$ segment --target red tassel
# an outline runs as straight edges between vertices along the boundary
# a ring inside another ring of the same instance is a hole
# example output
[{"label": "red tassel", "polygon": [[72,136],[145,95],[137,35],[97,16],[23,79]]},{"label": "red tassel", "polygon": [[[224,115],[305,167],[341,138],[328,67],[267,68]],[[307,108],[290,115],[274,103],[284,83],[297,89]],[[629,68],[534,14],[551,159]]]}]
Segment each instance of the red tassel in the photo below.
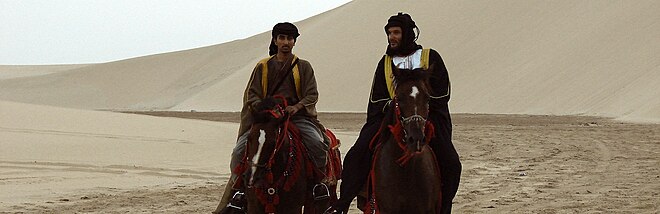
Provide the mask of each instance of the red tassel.
[{"label": "red tassel", "polygon": [[266,204],[265,211],[267,213],[274,213],[276,212],[275,208],[273,204],[268,204],[267,206]]},{"label": "red tassel", "polygon": [[425,127],[425,131],[426,143],[429,144],[432,138],[435,137],[435,129],[433,124],[429,121],[428,120]]},{"label": "red tassel", "polygon": [[272,172],[268,172],[270,173],[267,173],[266,178],[268,183],[272,184],[274,179],[273,176]]}]

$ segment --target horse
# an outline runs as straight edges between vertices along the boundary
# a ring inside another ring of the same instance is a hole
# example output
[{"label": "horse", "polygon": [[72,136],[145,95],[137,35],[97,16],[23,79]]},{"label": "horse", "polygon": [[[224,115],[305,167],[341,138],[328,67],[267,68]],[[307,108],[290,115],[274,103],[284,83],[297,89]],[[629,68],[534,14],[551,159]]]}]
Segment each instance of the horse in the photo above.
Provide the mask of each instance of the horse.
[{"label": "horse", "polygon": [[[319,173],[309,158],[300,136],[300,132],[284,109],[287,105],[287,101],[281,96],[275,96],[261,101],[270,103],[265,109],[255,114],[255,122],[252,126],[248,135],[248,140],[246,152],[242,163],[234,171],[242,176],[240,185],[246,188],[245,194],[247,201],[247,213],[302,213],[304,208],[304,213],[321,213],[337,199],[336,190],[336,179],[322,188],[327,188],[329,195],[319,196],[313,192],[318,184],[314,181],[318,179]],[[337,164],[338,153],[338,145],[330,148],[329,162]],[[329,169],[338,170],[336,165],[330,164]],[[338,143],[334,135],[330,135],[334,139],[333,143]]]},{"label": "horse", "polygon": [[371,142],[374,154],[370,175],[371,193],[367,213],[439,213],[442,199],[440,174],[439,166],[434,153],[429,145],[434,129],[431,122],[427,121],[429,110],[430,91],[429,78],[433,65],[429,69],[424,70],[420,68],[413,70],[393,68],[395,79],[394,98],[380,128],[379,133]]}]

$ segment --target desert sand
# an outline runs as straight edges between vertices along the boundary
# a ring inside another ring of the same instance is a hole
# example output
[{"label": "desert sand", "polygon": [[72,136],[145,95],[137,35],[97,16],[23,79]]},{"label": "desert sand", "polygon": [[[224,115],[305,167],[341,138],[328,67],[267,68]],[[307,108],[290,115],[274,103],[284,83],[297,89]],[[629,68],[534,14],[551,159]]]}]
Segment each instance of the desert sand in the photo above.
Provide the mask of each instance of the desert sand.
[{"label": "desert sand", "polygon": [[[456,114],[454,118],[454,142],[461,157],[463,168],[461,183],[454,205],[454,212],[459,213],[656,213],[660,208],[660,170],[657,166],[660,162],[660,125],[624,123],[595,117]],[[231,150],[231,141],[219,142],[208,138],[208,146],[200,150],[196,140],[175,148],[166,148],[178,143],[164,140],[177,141],[188,138],[180,135],[179,128],[186,129],[186,124],[199,123],[208,125],[212,130],[197,130],[197,134],[212,136],[218,127],[228,123],[158,118],[110,113],[117,117],[132,117],[178,125],[173,136],[158,136],[158,142],[149,141],[147,132],[142,130],[127,143],[137,147],[118,146],[102,149],[107,152],[129,152],[138,149],[142,158],[91,158],[80,154],[73,157],[46,155],[31,160],[27,154],[19,155],[26,161],[16,158],[12,161],[3,160],[0,166],[3,170],[0,188],[2,195],[0,211],[35,213],[143,213],[208,213],[214,209],[228,176],[227,164],[229,154],[217,152]],[[351,145],[364,119],[365,114],[321,114],[319,119],[338,133],[345,144],[340,148],[344,154]],[[151,115],[204,119],[229,122],[236,122],[238,117],[237,113],[192,113],[144,112]],[[0,134],[55,135],[59,137],[112,138],[121,141],[118,136],[102,134],[32,131],[2,128]],[[53,148],[34,146],[29,153],[47,152]],[[353,205],[350,213],[360,213]],[[67,143],[59,141],[54,143],[61,147]],[[180,155],[167,153],[176,150]],[[194,154],[184,154],[193,150]]]},{"label": "desert sand", "polygon": [[[422,31],[418,42],[425,47],[436,49],[443,57],[451,78],[452,96],[449,105],[454,118],[454,142],[463,163],[462,181],[454,206],[455,213],[658,213],[660,201],[660,98],[660,1],[649,0],[629,1],[458,1],[395,1],[357,0],[297,23],[301,34],[293,52],[312,63],[319,86],[321,121],[336,132],[343,143],[341,149],[344,154],[355,141],[363,121],[374,68],[385,50],[386,41],[383,28],[388,17],[399,11],[410,13]],[[33,66],[27,65],[0,65],[0,213],[123,213],[127,212],[206,213],[214,210],[229,174],[229,156],[234,145],[243,90],[255,63],[266,56],[270,31],[248,38],[206,47],[97,64]]]}]

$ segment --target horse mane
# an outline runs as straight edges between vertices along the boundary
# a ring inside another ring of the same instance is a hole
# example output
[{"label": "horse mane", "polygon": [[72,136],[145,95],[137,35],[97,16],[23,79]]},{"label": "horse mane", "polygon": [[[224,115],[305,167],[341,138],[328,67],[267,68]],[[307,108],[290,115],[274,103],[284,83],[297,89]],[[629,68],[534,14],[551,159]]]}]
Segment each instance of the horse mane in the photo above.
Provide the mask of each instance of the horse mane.
[{"label": "horse mane", "polygon": [[411,69],[401,69],[395,68],[395,81],[400,83],[403,82],[422,80],[426,80],[430,77],[430,73],[429,70],[433,70],[431,69],[433,68],[425,70],[421,68]]}]

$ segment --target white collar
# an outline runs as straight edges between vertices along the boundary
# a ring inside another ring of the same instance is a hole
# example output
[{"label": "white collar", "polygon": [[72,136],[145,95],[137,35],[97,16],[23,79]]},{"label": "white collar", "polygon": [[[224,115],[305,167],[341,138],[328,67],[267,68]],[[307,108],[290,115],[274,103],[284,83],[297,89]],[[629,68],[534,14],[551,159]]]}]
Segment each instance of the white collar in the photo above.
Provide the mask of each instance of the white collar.
[{"label": "white collar", "polygon": [[421,68],[421,61],[422,49],[417,49],[415,52],[407,56],[396,56],[392,58],[394,65],[401,69],[411,69]]}]

